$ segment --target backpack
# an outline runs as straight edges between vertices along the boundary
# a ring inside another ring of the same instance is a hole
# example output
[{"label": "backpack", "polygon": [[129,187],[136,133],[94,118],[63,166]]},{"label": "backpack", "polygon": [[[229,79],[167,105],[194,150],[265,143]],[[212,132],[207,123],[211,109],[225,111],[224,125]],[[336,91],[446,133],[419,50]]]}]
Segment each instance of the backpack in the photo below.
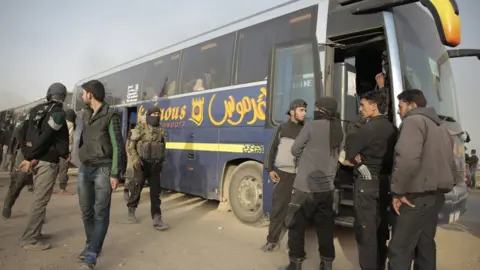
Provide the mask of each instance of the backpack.
[{"label": "backpack", "polygon": [[53,101],[48,101],[35,107],[31,109],[26,118],[24,124],[25,143],[24,154],[25,158],[33,158],[32,148],[36,143],[41,134],[45,124],[46,124],[47,116],[57,103]]}]

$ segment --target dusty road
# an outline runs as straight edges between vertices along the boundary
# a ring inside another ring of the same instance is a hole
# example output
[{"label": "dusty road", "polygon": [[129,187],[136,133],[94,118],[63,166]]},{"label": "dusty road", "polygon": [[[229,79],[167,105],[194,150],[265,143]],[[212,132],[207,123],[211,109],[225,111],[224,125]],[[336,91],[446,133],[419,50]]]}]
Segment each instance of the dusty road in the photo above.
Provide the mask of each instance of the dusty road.
[{"label": "dusty road", "polygon": [[[149,214],[148,195],[143,197],[137,213],[141,223],[133,225],[123,224],[125,216],[125,208],[121,192],[116,192],[112,204],[111,224],[103,251],[96,269],[159,270],[216,269],[239,270],[276,270],[288,260],[284,248],[272,254],[264,254],[258,249],[264,242],[267,228],[252,228],[239,223],[231,213],[216,210],[218,204],[193,197],[172,193],[163,194],[163,208],[165,220],[171,227],[170,231],[162,232],[153,231]],[[47,211],[47,222],[44,227],[44,232],[50,236],[49,243],[53,244],[53,249],[41,252],[25,251],[18,246],[18,239],[22,232],[32,195],[25,188],[14,209],[13,217],[8,222],[0,221],[0,270],[15,270],[80,269],[75,257],[82,248],[84,243],[83,226],[81,220],[76,196],[64,196],[54,195]],[[470,212],[456,225],[438,229],[438,270],[463,269],[480,269],[480,191],[471,194]],[[334,264],[335,268],[343,270],[357,269],[355,244],[351,229],[338,229],[336,233],[337,258]],[[308,259],[305,264],[305,270],[316,270],[319,261],[313,234],[309,232],[307,244]],[[0,173],[0,198],[3,202],[9,181],[4,173]],[[74,190],[72,180],[70,189]]]}]

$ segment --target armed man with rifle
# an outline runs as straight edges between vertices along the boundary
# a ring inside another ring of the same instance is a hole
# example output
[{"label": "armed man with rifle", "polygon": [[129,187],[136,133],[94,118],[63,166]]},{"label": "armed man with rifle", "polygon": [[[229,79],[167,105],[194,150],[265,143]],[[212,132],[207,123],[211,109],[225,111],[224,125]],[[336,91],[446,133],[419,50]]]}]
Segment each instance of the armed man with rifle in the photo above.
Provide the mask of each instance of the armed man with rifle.
[{"label": "armed man with rifle", "polygon": [[15,128],[9,148],[12,160],[10,168],[10,173],[11,179],[9,187],[4,202],[2,213],[2,218],[6,220],[10,219],[12,213],[12,209],[21,192],[25,186],[29,186],[29,191],[33,191],[33,175],[29,172],[23,172],[16,169],[21,163],[25,159],[21,151],[20,141],[25,139],[20,139],[20,131],[23,126],[26,115],[22,115],[19,120]]}]

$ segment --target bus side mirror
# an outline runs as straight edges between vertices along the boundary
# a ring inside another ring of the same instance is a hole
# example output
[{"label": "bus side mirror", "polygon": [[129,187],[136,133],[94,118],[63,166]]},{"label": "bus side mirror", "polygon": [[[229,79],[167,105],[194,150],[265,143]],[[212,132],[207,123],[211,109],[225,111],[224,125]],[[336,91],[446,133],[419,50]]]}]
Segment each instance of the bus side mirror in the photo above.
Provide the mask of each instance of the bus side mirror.
[{"label": "bus side mirror", "polygon": [[454,47],[458,46],[461,42],[461,38],[460,19],[458,6],[455,0],[420,0],[421,4],[429,10],[433,17],[441,40],[443,44],[450,47]]}]

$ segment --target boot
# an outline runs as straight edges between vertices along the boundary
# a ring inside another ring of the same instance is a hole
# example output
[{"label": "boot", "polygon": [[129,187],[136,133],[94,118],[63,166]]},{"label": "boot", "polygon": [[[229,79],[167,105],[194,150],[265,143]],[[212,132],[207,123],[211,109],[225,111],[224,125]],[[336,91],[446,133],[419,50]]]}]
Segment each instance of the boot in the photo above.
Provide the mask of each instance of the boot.
[{"label": "boot", "polygon": [[299,259],[290,259],[290,262],[288,266],[280,268],[280,270],[302,270],[302,266],[303,260]]},{"label": "boot", "polygon": [[161,214],[156,214],[153,219],[153,225],[154,229],[162,231],[168,229],[169,227],[163,222]]},{"label": "boot", "polygon": [[11,208],[9,208],[5,206],[2,211],[2,217],[5,221],[10,219],[12,213]]},{"label": "boot", "polygon": [[280,246],[278,243],[274,243],[268,242],[262,246],[261,249],[262,251],[266,252],[270,252],[278,250]]},{"label": "boot", "polygon": [[137,221],[136,217],[135,212],[136,209],[132,207],[129,207],[128,210],[128,220],[133,223],[136,223]]},{"label": "boot", "polygon": [[322,259],[320,265],[320,270],[332,270],[333,268],[333,261],[329,260],[326,260]]}]

